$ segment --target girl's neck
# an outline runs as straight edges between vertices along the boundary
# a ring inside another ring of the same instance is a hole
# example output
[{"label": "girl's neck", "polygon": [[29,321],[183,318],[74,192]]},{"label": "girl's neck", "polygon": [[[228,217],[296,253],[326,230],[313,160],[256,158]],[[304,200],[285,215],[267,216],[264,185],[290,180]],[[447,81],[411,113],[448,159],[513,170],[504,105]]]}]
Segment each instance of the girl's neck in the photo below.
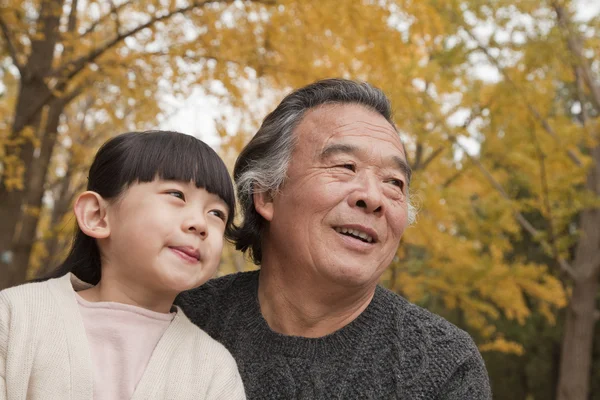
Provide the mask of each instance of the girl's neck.
[{"label": "girl's neck", "polygon": [[144,288],[134,287],[130,287],[116,280],[112,280],[103,278],[96,286],[77,292],[84,299],[91,302],[113,302],[131,305],[162,313],[169,313],[172,307],[176,295],[160,294]]}]

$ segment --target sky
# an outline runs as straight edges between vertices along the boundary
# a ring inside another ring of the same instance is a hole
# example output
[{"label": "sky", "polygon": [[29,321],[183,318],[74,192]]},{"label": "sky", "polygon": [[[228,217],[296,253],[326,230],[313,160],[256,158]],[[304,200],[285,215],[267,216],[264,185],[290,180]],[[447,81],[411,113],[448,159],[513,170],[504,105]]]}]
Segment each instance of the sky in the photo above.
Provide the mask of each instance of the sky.
[{"label": "sky", "polygon": [[215,120],[220,117],[222,112],[220,108],[218,99],[212,96],[208,96],[202,88],[195,88],[189,98],[182,100],[171,98],[165,100],[169,106],[177,110],[176,112],[168,116],[167,120],[161,123],[160,129],[172,130],[192,135],[200,139],[215,149],[219,147],[220,140],[216,132],[216,125]]}]

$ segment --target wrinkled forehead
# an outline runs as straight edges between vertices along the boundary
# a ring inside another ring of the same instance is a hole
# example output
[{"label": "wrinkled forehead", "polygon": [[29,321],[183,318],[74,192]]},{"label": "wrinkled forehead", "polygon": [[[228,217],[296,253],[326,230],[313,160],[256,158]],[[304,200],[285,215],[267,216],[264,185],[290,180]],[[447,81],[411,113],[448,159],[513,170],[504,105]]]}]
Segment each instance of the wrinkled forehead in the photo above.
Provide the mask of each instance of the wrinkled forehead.
[{"label": "wrinkled forehead", "polygon": [[296,129],[298,152],[310,152],[313,156],[317,156],[327,147],[335,143],[347,143],[360,142],[365,144],[370,143],[376,143],[387,146],[390,152],[397,152],[399,157],[406,158],[404,147],[399,135],[394,126],[387,121],[384,117],[377,112],[359,104],[327,104],[308,110]]}]

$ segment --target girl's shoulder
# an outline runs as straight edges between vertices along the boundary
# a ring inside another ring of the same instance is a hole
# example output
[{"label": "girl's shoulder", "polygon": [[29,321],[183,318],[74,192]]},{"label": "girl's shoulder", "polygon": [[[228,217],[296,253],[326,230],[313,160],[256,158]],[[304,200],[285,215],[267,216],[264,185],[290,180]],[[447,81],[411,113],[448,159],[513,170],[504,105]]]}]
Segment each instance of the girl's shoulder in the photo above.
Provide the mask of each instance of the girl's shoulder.
[{"label": "girl's shoulder", "polygon": [[[214,385],[222,380],[238,380],[241,385],[237,364],[233,356],[226,347],[190,321],[179,307],[177,307],[177,314],[158,345],[155,349],[155,354],[159,357],[164,356],[171,361],[163,364],[174,366],[165,374],[176,373],[171,379],[176,379],[181,382],[189,382],[192,388],[198,385],[204,389],[208,386]],[[203,389],[195,388],[202,393]]]},{"label": "girl's shoulder", "polygon": [[176,309],[176,313],[171,324],[168,329],[173,331],[177,334],[181,334],[186,340],[194,343],[199,346],[207,343],[211,344],[216,343],[217,345],[221,345],[203,330],[193,323],[179,306],[174,306]]},{"label": "girl's shoulder", "polygon": [[20,285],[8,288],[0,291],[0,308],[5,309],[25,308],[29,310],[39,308],[44,308],[51,303],[53,297],[52,290],[67,291],[70,287],[70,276],[63,276],[63,277],[42,281],[24,283]]},{"label": "girl's shoulder", "polygon": [[0,291],[0,297],[3,301],[11,303],[16,300],[19,301],[28,299],[34,297],[39,297],[40,292],[48,291],[48,281],[42,281],[40,282],[28,282],[15,286]]}]

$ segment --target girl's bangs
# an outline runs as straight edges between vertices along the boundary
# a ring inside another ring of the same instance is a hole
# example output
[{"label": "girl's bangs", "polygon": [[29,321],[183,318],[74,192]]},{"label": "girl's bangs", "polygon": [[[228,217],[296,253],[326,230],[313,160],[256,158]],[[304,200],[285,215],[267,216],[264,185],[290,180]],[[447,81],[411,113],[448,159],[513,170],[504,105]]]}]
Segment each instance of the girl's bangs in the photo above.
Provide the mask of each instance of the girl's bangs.
[{"label": "girl's bangs", "polygon": [[151,182],[157,177],[166,180],[172,180],[184,182],[194,182],[196,187],[203,188],[209,192],[218,196],[227,204],[230,210],[230,216],[234,211],[235,200],[233,185],[225,164],[213,149],[203,142],[191,136],[183,134],[176,134],[172,132],[149,132],[141,136],[143,142],[139,149],[131,149],[126,153],[130,155],[124,162],[121,181],[128,185],[137,181],[142,182]]}]

